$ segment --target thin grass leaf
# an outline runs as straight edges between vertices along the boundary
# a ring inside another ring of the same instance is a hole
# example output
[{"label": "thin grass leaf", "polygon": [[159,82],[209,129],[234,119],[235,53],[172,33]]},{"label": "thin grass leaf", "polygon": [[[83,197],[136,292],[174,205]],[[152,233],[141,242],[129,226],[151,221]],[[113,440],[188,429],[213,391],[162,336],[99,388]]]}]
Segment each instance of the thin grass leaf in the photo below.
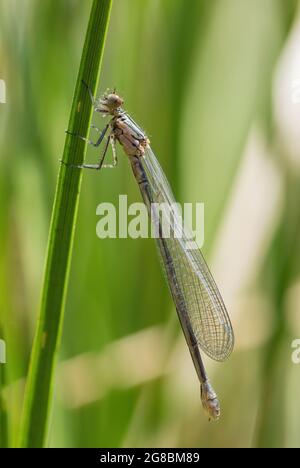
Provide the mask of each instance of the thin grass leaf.
[{"label": "thin grass leaf", "polygon": [[[9,445],[9,440],[8,417],[8,412],[6,399],[4,393],[6,382],[6,378],[5,365],[0,359],[0,448],[7,448]],[[0,339],[4,338],[3,337],[2,327],[0,325]],[[4,356],[0,356],[1,359]],[[1,342],[0,345],[1,347]]]},{"label": "thin grass leaf", "polygon": [[[46,443],[50,407],[53,387],[55,364],[62,329],[64,306],[67,286],[81,181],[81,171],[67,165],[83,163],[86,147],[85,142],[67,135],[63,156],[64,164],[60,166],[51,223],[44,280],[38,324],[33,346],[30,366],[26,389],[21,430],[21,447],[42,447]],[[83,79],[95,91],[99,76],[101,62],[110,13],[112,0],[94,0],[91,11],[90,18],[73,100],[68,129],[71,133],[78,133],[83,136],[87,135],[91,117],[92,107],[87,91],[82,84]]]}]

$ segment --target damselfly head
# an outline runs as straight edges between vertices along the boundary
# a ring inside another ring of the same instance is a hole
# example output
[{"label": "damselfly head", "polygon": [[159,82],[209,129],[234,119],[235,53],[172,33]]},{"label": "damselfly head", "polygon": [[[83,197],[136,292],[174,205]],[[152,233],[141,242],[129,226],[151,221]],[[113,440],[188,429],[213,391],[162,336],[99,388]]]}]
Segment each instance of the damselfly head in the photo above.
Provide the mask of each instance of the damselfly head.
[{"label": "damselfly head", "polygon": [[101,109],[103,112],[103,110],[109,113],[113,113],[124,104],[124,100],[114,92],[111,93],[105,94],[102,98],[100,102]]}]

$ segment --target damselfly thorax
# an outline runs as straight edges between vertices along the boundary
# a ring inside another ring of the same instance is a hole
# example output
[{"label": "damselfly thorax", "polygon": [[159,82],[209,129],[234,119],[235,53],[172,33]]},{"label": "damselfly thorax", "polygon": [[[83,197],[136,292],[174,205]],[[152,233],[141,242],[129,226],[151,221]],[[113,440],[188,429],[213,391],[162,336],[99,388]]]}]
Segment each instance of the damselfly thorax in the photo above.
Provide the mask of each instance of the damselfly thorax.
[{"label": "damselfly thorax", "polygon": [[125,111],[120,110],[120,114],[118,117],[114,117],[111,122],[112,130],[113,134],[115,138],[121,145],[128,156],[142,156],[150,142],[148,138],[145,134],[137,125]]},{"label": "damselfly thorax", "polygon": [[[113,116],[109,123],[111,130],[111,138],[118,141],[129,158],[130,160],[133,172],[140,186],[145,181],[145,175],[139,163],[138,159],[144,155],[147,148],[150,148],[150,141],[145,133],[129,115],[129,114],[120,107],[123,103],[123,99],[114,93],[110,93],[102,98],[99,102],[99,107],[96,107],[96,111]],[[144,198],[146,205],[148,205],[149,200]]]}]

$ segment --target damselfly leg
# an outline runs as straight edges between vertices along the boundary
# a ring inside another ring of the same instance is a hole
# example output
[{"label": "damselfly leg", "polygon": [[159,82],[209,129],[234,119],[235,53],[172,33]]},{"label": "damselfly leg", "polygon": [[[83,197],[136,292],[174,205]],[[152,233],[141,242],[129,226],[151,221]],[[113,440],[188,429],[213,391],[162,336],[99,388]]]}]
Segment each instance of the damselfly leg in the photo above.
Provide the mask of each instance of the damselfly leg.
[{"label": "damselfly leg", "polygon": [[113,161],[112,165],[107,165],[111,168],[113,168],[117,166],[118,162],[116,149],[115,138],[113,134],[111,134],[110,139],[111,146],[112,150]]},{"label": "damselfly leg", "polygon": [[[86,164],[74,166],[80,168],[85,168],[99,170],[102,168],[112,168],[116,167],[117,163],[117,158],[115,144],[115,140],[111,131],[108,136],[105,144],[104,149],[99,160],[98,164]],[[66,133],[72,136],[79,138],[89,144],[95,147],[99,147],[103,140],[109,128],[109,124],[107,124],[102,131],[95,126],[91,125],[96,131],[101,132],[100,136],[96,142],[94,142],[91,140],[76,133],[71,133],[73,132],[66,131]],[[112,150],[113,160],[113,164],[104,164],[105,157],[108,150],[109,144],[111,144]]]},{"label": "damselfly leg", "polygon": [[91,128],[93,129],[98,133],[102,132],[102,129],[100,129],[93,124],[91,124],[90,127]]},{"label": "damselfly leg", "polygon": [[[82,168],[99,170],[103,168],[109,168],[111,169],[116,167],[118,162],[117,157],[115,145],[115,140],[113,134],[111,133],[108,137],[102,154],[98,164],[93,165],[91,164],[84,164],[76,167]],[[113,163],[111,164],[103,164],[106,155],[109,147],[109,143],[111,145],[113,158]]]},{"label": "damselfly leg", "polygon": [[95,147],[96,147],[100,146],[107,131],[109,127],[109,124],[107,124],[101,132],[100,136],[96,142],[94,142],[91,140],[78,134],[79,133],[73,133],[66,130],[66,133],[70,135],[78,138],[82,140]]},{"label": "damselfly leg", "polygon": [[[94,109],[94,111],[99,112],[103,114],[109,114],[109,111],[106,109],[101,108],[101,100],[95,97],[93,94],[92,90],[88,84],[83,80],[82,79],[82,83],[87,90],[93,107]],[[115,94],[115,89],[114,92]]]},{"label": "damselfly leg", "polygon": [[93,106],[97,105],[96,104],[96,100],[93,94],[91,89],[87,83],[83,80],[81,81],[82,83],[88,91],[90,98],[91,101]]}]

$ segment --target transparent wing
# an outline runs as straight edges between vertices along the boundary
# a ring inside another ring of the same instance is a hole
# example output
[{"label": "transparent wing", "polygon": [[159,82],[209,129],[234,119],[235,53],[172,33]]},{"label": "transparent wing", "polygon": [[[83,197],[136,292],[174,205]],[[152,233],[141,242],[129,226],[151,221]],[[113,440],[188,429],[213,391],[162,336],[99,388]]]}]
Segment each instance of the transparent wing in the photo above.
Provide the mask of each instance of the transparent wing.
[{"label": "transparent wing", "polygon": [[[189,325],[200,348],[211,358],[218,361],[224,361],[232,351],[234,343],[234,336],[231,322],[222,299],[215,282],[203,257],[195,241],[191,241],[192,235],[186,229],[182,230],[182,217],[175,200],[168,182],[151,148],[147,148],[145,154],[141,159],[141,164],[147,176],[151,195],[151,201],[165,207],[153,217],[153,207],[152,211],[152,219],[158,220],[163,211],[169,219],[170,236],[165,237],[164,243],[172,260],[173,276],[181,293],[181,300],[173,296],[175,303],[184,300],[184,307],[185,313],[188,317]],[[161,244],[160,249],[165,271],[168,267],[168,257],[162,254]],[[182,304],[176,303],[177,310],[181,308]]]}]

